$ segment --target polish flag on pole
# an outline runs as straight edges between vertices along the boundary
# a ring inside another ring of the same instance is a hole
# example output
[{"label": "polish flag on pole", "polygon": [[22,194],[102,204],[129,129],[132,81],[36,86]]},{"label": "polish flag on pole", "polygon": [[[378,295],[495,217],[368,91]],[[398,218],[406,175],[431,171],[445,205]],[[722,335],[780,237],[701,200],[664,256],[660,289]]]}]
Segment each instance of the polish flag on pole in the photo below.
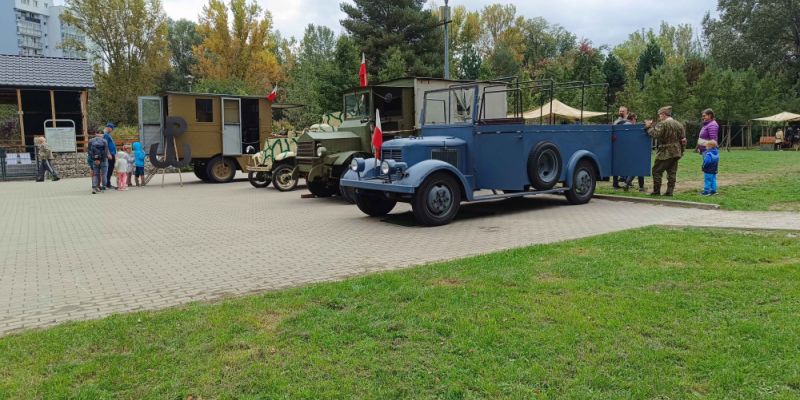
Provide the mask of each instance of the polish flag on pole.
[{"label": "polish flag on pole", "polygon": [[365,59],[365,55],[362,51],[362,58],[359,71],[359,78],[360,86],[362,87],[366,87],[367,85],[367,72]]},{"label": "polish flag on pole", "polygon": [[376,108],[376,115],[375,128],[372,137],[372,144],[375,149],[376,160],[381,160],[381,149],[383,141],[383,135],[380,118],[379,112]]},{"label": "polish flag on pole", "polygon": [[270,103],[274,103],[276,99],[277,95],[277,87],[278,89],[277,83],[273,88],[271,92],[266,97],[269,102],[270,100]]}]

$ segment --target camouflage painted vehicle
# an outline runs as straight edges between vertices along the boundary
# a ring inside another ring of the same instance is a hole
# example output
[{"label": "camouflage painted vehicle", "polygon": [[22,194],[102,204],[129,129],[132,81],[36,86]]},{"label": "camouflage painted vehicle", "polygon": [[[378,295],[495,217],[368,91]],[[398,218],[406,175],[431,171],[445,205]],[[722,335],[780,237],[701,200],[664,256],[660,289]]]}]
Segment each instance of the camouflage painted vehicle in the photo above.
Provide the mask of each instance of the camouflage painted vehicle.
[{"label": "camouflage painted vehicle", "polygon": [[337,194],[349,202],[355,202],[354,193],[350,190],[340,190],[339,178],[346,173],[352,159],[373,157],[371,138],[374,127],[375,110],[380,110],[382,128],[385,140],[416,135],[420,131],[419,116],[422,106],[422,94],[426,91],[446,88],[464,82],[431,78],[404,78],[380,83],[364,88],[357,88],[343,94],[343,111],[341,124],[336,132],[307,132],[298,139],[295,176],[303,176],[306,180],[309,191],[317,197],[329,197]]},{"label": "camouflage painted vehicle", "polygon": [[298,137],[292,133],[284,137],[277,136],[268,138],[263,149],[252,156],[246,168],[251,185],[257,188],[265,188],[271,183],[276,190],[283,191],[289,191],[294,189],[297,185],[298,179],[293,176],[293,171],[295,168],[294,158],[296,154]]}]

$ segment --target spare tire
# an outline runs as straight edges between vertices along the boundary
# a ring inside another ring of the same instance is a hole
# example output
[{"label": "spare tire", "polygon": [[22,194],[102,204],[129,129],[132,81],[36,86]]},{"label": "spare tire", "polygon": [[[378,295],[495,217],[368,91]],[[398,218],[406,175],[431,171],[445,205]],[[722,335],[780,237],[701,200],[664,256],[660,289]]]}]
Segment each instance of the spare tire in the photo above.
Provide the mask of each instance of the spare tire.
[{"label": "spare tire", "polygon": [[527,165],[528,176],[532,187],[538,190],[545,190],[552,189],[558,182],[561,176],[562,162],[560,153],[556,145],[551,142],[544,141],[538,144],[532,149],[529,155]]}]

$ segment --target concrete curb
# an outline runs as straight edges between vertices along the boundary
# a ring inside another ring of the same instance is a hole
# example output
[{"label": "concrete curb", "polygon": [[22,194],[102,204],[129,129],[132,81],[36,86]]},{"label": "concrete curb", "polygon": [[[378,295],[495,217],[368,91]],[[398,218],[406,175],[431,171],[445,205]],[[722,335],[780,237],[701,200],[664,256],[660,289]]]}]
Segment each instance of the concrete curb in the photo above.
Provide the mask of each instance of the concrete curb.
[{"label": "concrete curb", "polygon": [[721,208],[718,204],[703,203],[686,201],[670,200],[666,200],[659,198],[654,198],[632,197],[615,195],[599,194],[595,194],[594,197],[599,199],[612,201],[641,203],[655,205],[659,205],[671,207],[700,209],[709,210],[716,210]]}]

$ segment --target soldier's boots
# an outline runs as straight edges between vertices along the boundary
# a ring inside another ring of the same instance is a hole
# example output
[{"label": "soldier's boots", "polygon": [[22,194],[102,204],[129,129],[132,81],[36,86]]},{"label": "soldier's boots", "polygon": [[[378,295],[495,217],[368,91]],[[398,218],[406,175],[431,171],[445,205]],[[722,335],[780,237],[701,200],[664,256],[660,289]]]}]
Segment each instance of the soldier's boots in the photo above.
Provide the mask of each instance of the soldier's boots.
[{"label": "soldier's boots", "polygon": [[672,197],[673,195],[674,189],[674,185],[668,185],[666,192],[665,191],[664,196],[667,196]]},{"label": "soldier's boots", "polygon": [[651,196],[659,196],[661,195],[660,190],[660,185],[658,184],[654,184],[653,189],[654,190],[650,193],[648,194]]}]

